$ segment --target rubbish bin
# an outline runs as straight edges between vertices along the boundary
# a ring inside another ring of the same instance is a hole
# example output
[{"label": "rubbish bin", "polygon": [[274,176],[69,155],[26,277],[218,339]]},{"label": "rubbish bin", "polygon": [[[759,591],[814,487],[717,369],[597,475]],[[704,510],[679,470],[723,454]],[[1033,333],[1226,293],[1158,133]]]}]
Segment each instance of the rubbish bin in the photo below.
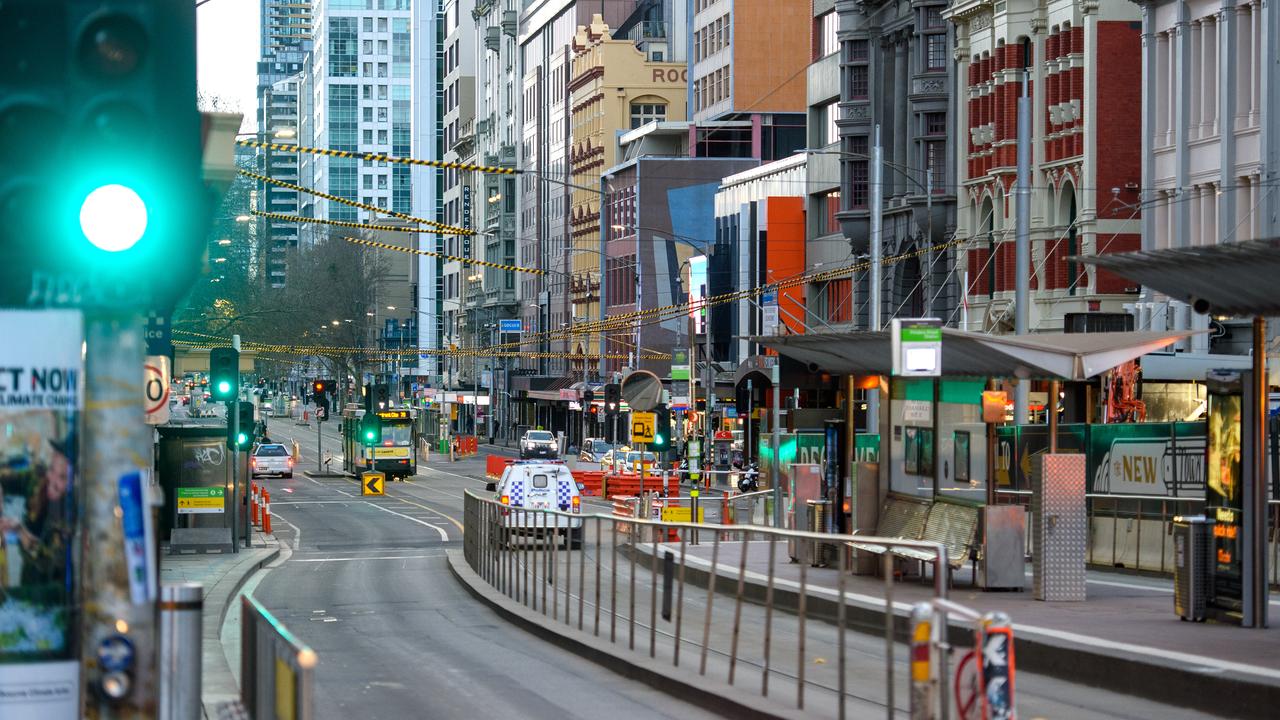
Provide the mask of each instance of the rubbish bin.
[{"label": "rubbish bin", "polygon": [[1212,593],[1212,576],[1210,572],[1212,565],[1212,533],[1214,521],[1202,515],[1194,516],[1175,516],[1173,522],[1174,558],[1174,610],[1181,620],[1200,622],[1205,620],[1208,601]]},{"label": "rubbish bin", "polygon": [[[810,532],[826,533],[827,519],[831,503],[827,500],[810,500],[806,502],[808,521],[806,529]],[[812,544],[809,555],[809,560],[812,567],[825,567],[828,563],[828,549],[832,546],[828,543],[815,540]]]}]

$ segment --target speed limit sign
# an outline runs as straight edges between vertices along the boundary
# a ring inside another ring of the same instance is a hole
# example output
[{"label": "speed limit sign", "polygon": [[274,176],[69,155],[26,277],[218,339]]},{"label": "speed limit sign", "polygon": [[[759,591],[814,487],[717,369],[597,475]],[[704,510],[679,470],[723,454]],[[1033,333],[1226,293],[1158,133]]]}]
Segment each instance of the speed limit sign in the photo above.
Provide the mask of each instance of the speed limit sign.
[{"label": "speed limit sign", "polygon": [[169,357],[160,355],[158,356],[146,356],[144,367],[143,385],[144,397],[145,423],[151,425],[160,425],[168,422],[170,415],[169,409],[170,385]]}]

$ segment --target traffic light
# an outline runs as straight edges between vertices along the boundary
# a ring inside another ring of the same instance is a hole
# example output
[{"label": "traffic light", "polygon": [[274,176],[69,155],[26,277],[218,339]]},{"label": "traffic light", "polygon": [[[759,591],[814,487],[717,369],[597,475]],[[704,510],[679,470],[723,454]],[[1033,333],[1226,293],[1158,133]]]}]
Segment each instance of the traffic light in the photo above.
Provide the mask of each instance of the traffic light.
[{"label": "traffic light", "polygon": [[656,451],[660,452],[664,451],[668,448],[670,439],[671,417],[670,409],[665,405],[659,405],[654,409],[655,421],[654,439],[652,443],[652,448]]},{"label": "traffic light", "polygon": [[618,412],[620,408],[621,398],[621,384],[612,383],[604,385],[604,400],[606,413],[613,414]]},{"label": "traffic light", "polygon": [[141,0],[14,0],[0,4],[0,26],[6,29],[0,86],[0,191],[0,305],[31,304],[34,300],[68,294],[71,303],[89,306],[168,309],[189,291],[202,258],[212,195],[204,188],[201,120],[196,101],[195,3]]},{"label": "traffic light", "polygon": [[233,442],[232,449],[239,450],[247,450],[250,446],[255,431],[254,408],[253,402],[242,401],[238,402],[238,427]]},{"label": "traffic light", "polygon": [[239,395],[239,352],[233,348],[224,348],[213,348],[210,352],[210,388],[211,398],[216,401],[234,401]]},{"label": "traffic light", "polygon": [[335,391],[336,386],[333,380],[315,379],[312,384],[314,403],[316,406],[316,417],[317,421],[324,421],[328,419],[330,406],[329,394]]},{"label": "traffic light", "polygon": [[382,433],[382,422],[380,417],[375,413],[366,413],[361,420],[360,431],[361,440],[363,445],[369,447],[375,446],[381,443]]},{"label": "traffic light", "polygon": [[390,404],[390,393],[389,385],[385,383],[373,385],[374,391],[374,401],[375,409],[386,409]]}]

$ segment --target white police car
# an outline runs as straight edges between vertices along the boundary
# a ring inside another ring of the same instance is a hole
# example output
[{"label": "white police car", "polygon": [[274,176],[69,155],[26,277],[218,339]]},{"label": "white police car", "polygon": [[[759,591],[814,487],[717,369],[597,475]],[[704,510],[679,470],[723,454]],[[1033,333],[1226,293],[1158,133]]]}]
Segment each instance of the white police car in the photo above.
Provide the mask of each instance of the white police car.
[{"label": "white police car", "polygon": [[495,499],[508,508],[501,520],[504,527],[541,533],[544,528],[557,534],[570,535],[575,546],[581,542],[582,519],[547,513],[519,512],[519,510],[558,510],[565,513],[578,514],[581,509],[580,487],[565,464],[559,461],[535,461],[525,460],[510,462],[497,483],[489,483],[487,488],[495,493]]}]

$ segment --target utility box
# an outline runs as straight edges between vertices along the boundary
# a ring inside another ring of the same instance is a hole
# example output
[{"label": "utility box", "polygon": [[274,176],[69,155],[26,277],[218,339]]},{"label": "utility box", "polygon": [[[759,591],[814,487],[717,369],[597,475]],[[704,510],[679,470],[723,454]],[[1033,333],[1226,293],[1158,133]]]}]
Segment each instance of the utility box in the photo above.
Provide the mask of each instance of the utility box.
[{"label": "utility box", "polygon": [[[165,505],[160,515],[158,537],[170,539],[170,552],[190,551],[199,552],[215,551],[232,552],[232,512],[243,508],[249,477],[247,453],[241,453],[235,497],[230,490],[233,486],[231,473],[233,452],[226,448],[226,422],[220,418],[193,418],[173,421],[157,428],[159,436],[156,478],[163,491]],[[236,518],[242,533],[245,520],[242,514]]]},{"label": "utility box", "polygon": [[1046,454],[1032,457],[1032,493],[1031,510],[1033,541],[1033,589],[1035,599],[1047,601],[1084,601],[1086,597],[1086,563],[1088,527],[1086,509],[1086,456],[1082,454]]},{"label": "utility box", "polygon": [[1174,560],[1174,610],[1182,620],[1200,622],[1206,620],[1208,602],[1212,594],[1212,574],[1213,552],[1212,533],[1214,521],[1203,516],[1175,516],[1173,522]]},{"label": "utility box", "polygon": [[1025,588],[1026,510],[1022,505],[987,505],[982,510],[982,557],[978,565],[978,584],[985,589],[1014,589],[1021,590]]}]

